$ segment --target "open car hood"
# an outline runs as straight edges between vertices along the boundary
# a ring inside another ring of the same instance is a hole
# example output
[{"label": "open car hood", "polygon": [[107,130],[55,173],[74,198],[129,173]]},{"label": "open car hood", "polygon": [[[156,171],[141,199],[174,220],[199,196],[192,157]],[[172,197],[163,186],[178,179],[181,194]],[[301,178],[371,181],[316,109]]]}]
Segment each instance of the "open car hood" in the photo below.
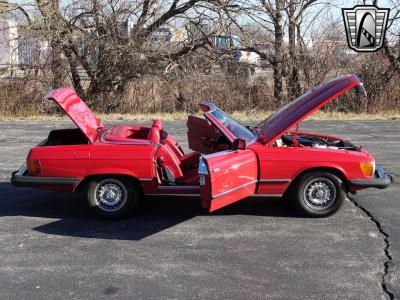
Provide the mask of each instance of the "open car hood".
[{"label": "open car hood", "polygon": [[309,92],[303,95],[284,106],[272,114],[265,120],[258,125],[264,136],[266,143],[271,144],[284,133],[329,102],[350,89],[357,86],[362,85],[362,83],[356,75],[347,75],[332,80],[318,86]]},{"label": "open car hood", "polygon": [[100,121],[80,98],[75,92],[75,91],[69,88],[61,88],[47,94],[45,98],[56,102],[68,115],[71,119],[80,129],[93,144],[98,134],[99,129],[104,128],[103,124]]}]

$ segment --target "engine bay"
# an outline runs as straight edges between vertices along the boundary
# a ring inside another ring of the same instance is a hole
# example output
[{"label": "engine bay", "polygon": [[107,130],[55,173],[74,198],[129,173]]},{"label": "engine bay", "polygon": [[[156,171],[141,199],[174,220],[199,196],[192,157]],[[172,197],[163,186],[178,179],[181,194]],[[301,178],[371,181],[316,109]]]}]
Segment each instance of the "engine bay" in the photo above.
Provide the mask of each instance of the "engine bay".
[{"label": "engine bay", "polygon": [[277,147],[293,147],[297,144],[298,146],[307,147],[327,149],[343,150],[356,151],[361,151],[358,147],[351,143],[351,142],[335,138],[308,134],[304,134],[300,133],[296,135],[292,133],[289,133],[284,135],[279,139],[275,143]]}]

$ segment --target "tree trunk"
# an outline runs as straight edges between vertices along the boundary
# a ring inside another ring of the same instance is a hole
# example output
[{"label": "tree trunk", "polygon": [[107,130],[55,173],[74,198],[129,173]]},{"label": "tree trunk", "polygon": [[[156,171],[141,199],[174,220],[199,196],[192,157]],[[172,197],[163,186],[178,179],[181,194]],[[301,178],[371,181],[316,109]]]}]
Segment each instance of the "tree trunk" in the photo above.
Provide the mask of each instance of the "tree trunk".
[{"label": "tree trunk", "polygon": [[78,64],[71,49],[67,47],[64,48],[64,53],[69,63],[71,76],[73,85],[75,90],[81,98],[85,99],[86,97],[81,83],[81,79],[78,70]]},{"label": "tree trunk", "polygon": [[296,2],[292,1],[289,7],[289,22],[288,27],[289,49],[289,55],[290,59],[289,68],[289,74],[288,89],[290,97],[297,97],[301,92],[301,88],[299,80],[299,76],[298,63],[296,51],[296,23],[294,13],[295,15]]},{"label": "tree trunk", "polygon": [[51,66],[53,78],[52,87],[54,90],[63,86],[64,79],[64,75],[62,63],[62,59],[60,46],[58,41],[53,41],[52,46],[52,57]]},{"label": "tree trunk", "polygon": [[276,0],[276,11],[273,19],[275,30],[275,39],[274,43],[275,57],[273,68],[274,74],[274,96],[282,106],[283,102],[283,88],[282,84],[283,78],[283,68],[282,64],[283,56],[283,31],[282,18],[283,0]]},{"label": "tree trunk", "polygon": [[[64,78],[64,73],[62,69],[62,56],[61,54],[62,50],[60,44],[60,34],[57,30],[52,30],[51,46],[52,52],[52,57],[51,66],[53,78],[52,87],[54,89],[60,88],[63,84]],[[52,28],[59,28],[59,20],[56,13],[59,9],[59,4],[58,0],[53,0],[49,2],[50,7],[50,11],[48,15],[50,19],[50,24]]]}]

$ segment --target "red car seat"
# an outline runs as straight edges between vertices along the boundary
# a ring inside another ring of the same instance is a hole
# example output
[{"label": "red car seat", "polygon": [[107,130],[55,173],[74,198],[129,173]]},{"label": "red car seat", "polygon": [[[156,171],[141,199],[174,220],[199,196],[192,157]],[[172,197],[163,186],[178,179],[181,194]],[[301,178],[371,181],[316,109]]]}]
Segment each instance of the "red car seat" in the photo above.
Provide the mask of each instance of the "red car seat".
[{"label": "red car seat", "polygon": [[183,182],[187,184],[194,184],[198,183],[198,173],[197,169],[199,157],[199,153],[192,153],[185,155],[179,150],[175,139],[169,135],[160,142],[160,132],[163,128],[161,120],[154,120],[151,128],[149,132],[149,140],[156,143],[159,143],[159,149],[157,153],[157,160],[162,169],[163,175],[168,180],[172,182]]},{"label": "red car seat", "polygon": [[148,138],[151,142],[156,143],[160,143],[160,130],[162,130],[162,125],[161,120],[154,120],[152,126],[149,131]]},{"label": "red car seat", "polygon": [[163,175],[171,182],[181,182],[185,183],[189,185],[193,185],[198,183],[198,171],[199,153],[191,153],[182,157],[178,157],[172,149],[167,145],[162,145],[161,143],[157,156],[158,161],[162,168],[164,173]]},{"label": "red car seat", "polygon": [[153,121],[152,127],[156,127],[160,130],[164,129],[163,128],[163,125],[161,121],[162,120],[157,119]]}]

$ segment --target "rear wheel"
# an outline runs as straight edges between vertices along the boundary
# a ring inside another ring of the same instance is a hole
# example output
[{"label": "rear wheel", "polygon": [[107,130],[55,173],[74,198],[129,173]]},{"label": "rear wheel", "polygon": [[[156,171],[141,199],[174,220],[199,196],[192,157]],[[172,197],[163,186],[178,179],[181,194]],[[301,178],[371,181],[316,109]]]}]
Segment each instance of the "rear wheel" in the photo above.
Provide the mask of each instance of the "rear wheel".
[{"label": "rear wheel", "polygon": [[96,177],[89,182],[87,186],[87,197],[89,205],[96,215],[103,218],[119,218],[127,215],[133,212],[137,209],[139,201],[139,194],[135,182],[126,178],[118,176],[105,176],[103,177]]},{"label": "rear wheel", "polygon": [[304,215],[310,217],[323,217],[328,216],[336,212],[341,206],[346,196],[343,186],[342,180],[334,174],[327,172],[310,172],[301,176],[298,181],[292,192],[292,199],[296,208]]}]

